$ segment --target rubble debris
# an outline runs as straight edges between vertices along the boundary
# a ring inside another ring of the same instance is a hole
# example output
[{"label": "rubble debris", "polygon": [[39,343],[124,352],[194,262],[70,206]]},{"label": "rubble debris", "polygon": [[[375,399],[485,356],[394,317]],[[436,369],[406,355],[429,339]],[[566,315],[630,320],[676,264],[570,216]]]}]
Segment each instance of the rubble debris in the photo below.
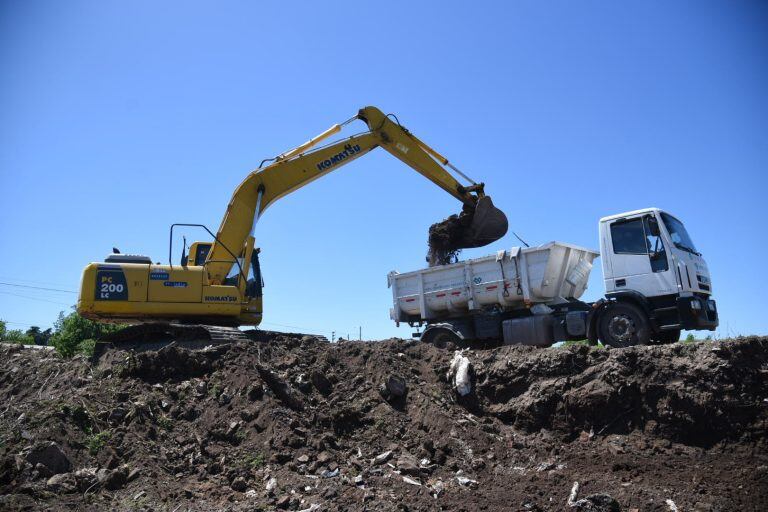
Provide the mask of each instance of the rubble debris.
[{"label": "rubble debris", "polygon": [[46,482],[46,487],[56,493],[72,493],[77,491],[77,481],[74,475],[70,473],[59,473],[49,478]]},{"label": "rubble debris", "polygon": [[467,357],[463,355],[463,351],[456,351],[452,360],[451,361],[448,374],[448,378],[453,380],[455,390],[462,396],[468,395],[472,389],[470,373],[471,371],[471,363]]},{"label": "rubble debris", "polygon": [[405,476],[402,477],[403,482],[404,482],[411,485],[420,486],[418,487],[422,486],[421,482],[415,480]]},{"label": "rubble debris", "polygon": [[52,475],[68,472],[71,467],[71,463],[69,459],[56,442],[50,441],[39,442],[24,450],[22,454],[28,463],[35,467],[39,464],[46,468]]},{"label": "rubble debris", "polygon": [[614,498],[607,494],[593,494],[582,499],[578,499],[578,495],[580,487],[578,482],[574,482],[567,501],[568,506],[578,511],[591,512],[620,512],[621,508],[619,504]]},{"label": "rubble debris", "polygon": [[379,391],[383,398],[388,401],[392,401],[404,397],[407,393],[408,390],[406,380],[396,375],[389,375],[385,381],[381,385]]},{"label": "rubble debris", "polygon": [[469,478],[464,476],[456,476],[456,480],[460,485],[473,488],[477,487],[478,483],[478,481]]},{"label": "rubble debris", "polygon": [[391,458],[393,454],[393,450],[389,450],[384,452],[383,452],[375,457],[373,460],[373,465],[378,465],[382,464],[386,462]]},{"label": "rubble debris", "polygon": [[[611,510],[618,502],[627,510],[668,509],[665,500],[673,497],[678,510],[768,510],[768,408],[764,403],[768,371],[768,338],[747,338],[718,342],[722,349],[714,353],[708,344],[681,344],[610,350],[581,346],[545,349],[517,346],[463,351],[470,392],[462,396],[456,386],[457,354],[426,344],[399,341],[326,343],[313,338],[275,336],[219,347],[215,354],[185,350],[145,352],[137,364],[137,354],[106,352],[98,363],[0,348],[0,464],[0,509],[145,510],[249,510],[255,507],[284,510],[322,510],[394,510],[393,495],[410,510],[459,509],[472,502],[490,510]],[[405,381],[407,392],[391,400],[383,401],[380,386],[394,376]],[[28,458],[37,444],[55,443],[54,457]],[[571,500],[578,508],[563,503],[576,476],[583,490]],[[43,400],[38,395],[42,384],[47,384]]]}]

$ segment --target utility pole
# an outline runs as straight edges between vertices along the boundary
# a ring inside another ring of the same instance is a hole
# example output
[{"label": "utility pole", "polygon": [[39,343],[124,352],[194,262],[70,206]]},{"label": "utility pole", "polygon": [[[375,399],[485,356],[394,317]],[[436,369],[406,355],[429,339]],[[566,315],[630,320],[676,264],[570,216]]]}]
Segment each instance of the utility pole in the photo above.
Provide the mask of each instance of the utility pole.
[{"label": "utility pole", "polygon": [[331,341],[332,343],[335,342],[335,331],[332,331],[332,339]]},{"label": "utility pole", "polygon": [[359,341],[363,340],[362,339],[362,333],[361,335],[362,329],[360,325],[359,327]]}]

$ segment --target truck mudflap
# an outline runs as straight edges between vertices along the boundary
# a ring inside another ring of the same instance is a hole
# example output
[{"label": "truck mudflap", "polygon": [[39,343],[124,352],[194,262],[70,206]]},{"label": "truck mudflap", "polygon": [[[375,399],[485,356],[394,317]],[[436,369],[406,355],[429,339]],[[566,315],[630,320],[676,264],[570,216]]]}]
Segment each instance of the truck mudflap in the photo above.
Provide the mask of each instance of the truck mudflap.
[{"label": "truck mudflap", "polygon": [[707,299],[696,296],[688,296],[686,297],[677,297],[676,304],[680,320],[681,328],[687,330],[714,330],[718,327],[719,323],[716,301],[712,299]]},{"label": "truck mudflap", "polygon": [[586,338],[590,343],[592,345],[597,345],[599,340],[599,326],[598,321],[599,315],[606,305],[611,303],[605,299],[600,299],[592,304],[592,309],[588,312],[586,320]]}]

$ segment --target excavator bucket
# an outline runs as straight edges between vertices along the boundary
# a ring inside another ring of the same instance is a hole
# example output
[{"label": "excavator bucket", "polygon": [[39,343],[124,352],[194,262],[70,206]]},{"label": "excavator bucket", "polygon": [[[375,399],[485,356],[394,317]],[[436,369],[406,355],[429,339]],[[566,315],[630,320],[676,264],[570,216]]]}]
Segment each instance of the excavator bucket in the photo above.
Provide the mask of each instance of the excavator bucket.
[{"label": "excavator bucket", "polygon": [[484,196],[478,200],[473,209],[466,207],[460,215],[453,215],[438,223],[432,225],[429,230],[429,250],[427,258],[430,266],[450,264],[462,249],[485,246],[498,240],[506,234],[508,227],[508,222],[505,214],[494,206],[490,197]]},{"label": "excavator bucket", "polygon": [[494,206],[489,196],[483,196],[477,201],[470,225],[466,231],[462,240],[462,248],[481,247],[492,243],[498,240],[504,236],[508,229],[508,221],[506,215],[500,210]]}]

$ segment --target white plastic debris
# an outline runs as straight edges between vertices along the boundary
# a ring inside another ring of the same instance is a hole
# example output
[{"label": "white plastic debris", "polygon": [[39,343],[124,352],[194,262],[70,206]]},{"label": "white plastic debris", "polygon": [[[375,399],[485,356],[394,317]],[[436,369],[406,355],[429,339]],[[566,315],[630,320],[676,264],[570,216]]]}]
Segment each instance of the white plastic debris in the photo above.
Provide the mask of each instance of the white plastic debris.
[{"label": "white plastic debris", "polygon": [[265,488],[267,492],[271,492],[275,490],[277,486],[277,482],[276,478],[272,477],[267,482]]},{"label": "white plastic debris", "polygon": [[468,358],[462,354],[463,351],[456,351],[449,367],[448,378],[453,378],[456,391],[462,396],[465,396],[471,392],[471,383],[470,378],[471,364]]},{"label": "white plastic debris", "polygon": [[470,487],[475,486],[479,483],[477,481],[463,476],[457,476],[456,479],[459,484],[463,486],[468,486]]},{"label": "white plastic debris", "polygon": [[678,512],[678,509],[675,503],[672,499],[666,499],[665,502],[669,508],[671,512]]},{"label": "white plastic debris", "polygon": [[413,479],[406,477],[402,477],[403,482],[413,485],[420,486],[422,486],[423,485],[419,482]]},{"label": "white plastic debris", "polygon": [[438,480],[431,485],[432,493],[432,494],[435,499],[439,497],[442,493],[443,492],[445,487],[442,481]]},{"label": "white plastic debris", "polygon": [[570,493],[568,498],[567,503],[569,507],[574,507],[578,506],[577,500],[580,486],[578,482],[574,482]]},{"label": "white plastic debris", "polygon": [[373,464],[375,465],[379,465],[384,463],[388,461],[391,457],[393,453],[391,450],[382,453],[376,456],[373,460]]},{"label": "white plastic debris", "polygon": [[318,504],[311,504],[310,507],[307,508],[299,511],[300,512],[315,512],[321,510],[321,506]]}]

